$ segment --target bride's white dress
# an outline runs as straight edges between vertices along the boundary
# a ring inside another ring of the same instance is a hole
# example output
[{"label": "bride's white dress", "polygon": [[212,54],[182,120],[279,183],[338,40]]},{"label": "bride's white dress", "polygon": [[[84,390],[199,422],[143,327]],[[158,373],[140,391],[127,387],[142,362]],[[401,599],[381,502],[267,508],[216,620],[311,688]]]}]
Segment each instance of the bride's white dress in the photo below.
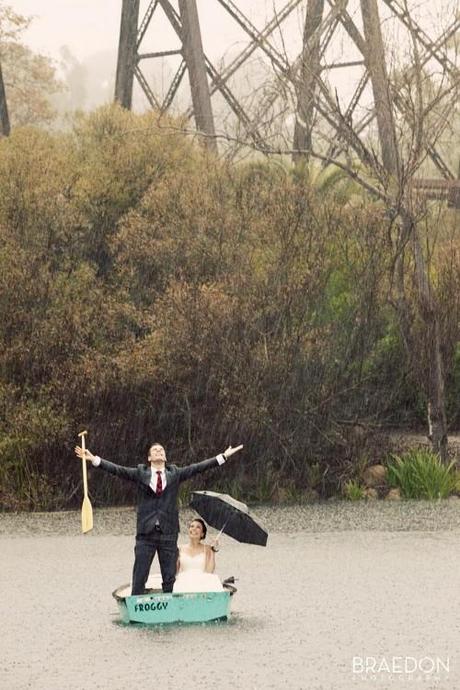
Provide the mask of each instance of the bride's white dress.
[{"label": "bride's white dress", "polygon": [[176,593],[205,592],[213,592],[224,591],[219,578],[215,573],[205,573],[206,555],[204,551],[194,556],[185,553],[183,549],[180,549],[180,570],[176,577],[173,590]]}]

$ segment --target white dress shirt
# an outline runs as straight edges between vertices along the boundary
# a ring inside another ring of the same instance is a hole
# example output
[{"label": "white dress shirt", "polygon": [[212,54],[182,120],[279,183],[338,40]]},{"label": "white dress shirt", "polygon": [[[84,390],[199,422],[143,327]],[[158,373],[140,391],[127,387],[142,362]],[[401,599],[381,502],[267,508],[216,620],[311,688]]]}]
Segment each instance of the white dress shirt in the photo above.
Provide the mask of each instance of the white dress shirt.
[{"label": "white dress shirt", "polygon": [[156,492],[157,483],[158,479],[158,472],[160,472],[162,483],[162,490],[163,492],[166,487],[167,483],[165,470],[156,470],[152,468],[151,467],[152,473],[151,480],[149,485],[151,489],[155,492]]}]

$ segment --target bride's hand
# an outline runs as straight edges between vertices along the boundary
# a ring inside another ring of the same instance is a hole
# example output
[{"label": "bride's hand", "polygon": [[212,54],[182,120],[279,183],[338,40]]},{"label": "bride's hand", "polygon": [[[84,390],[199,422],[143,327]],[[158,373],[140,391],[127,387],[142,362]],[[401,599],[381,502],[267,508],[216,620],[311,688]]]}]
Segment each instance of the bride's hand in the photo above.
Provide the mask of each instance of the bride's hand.
[{"label": "bride's hand", "polygon": [[219,550],[219,540],[217,536],[212,542],[211,545],[211,550],[214,552],[218,552]]}]

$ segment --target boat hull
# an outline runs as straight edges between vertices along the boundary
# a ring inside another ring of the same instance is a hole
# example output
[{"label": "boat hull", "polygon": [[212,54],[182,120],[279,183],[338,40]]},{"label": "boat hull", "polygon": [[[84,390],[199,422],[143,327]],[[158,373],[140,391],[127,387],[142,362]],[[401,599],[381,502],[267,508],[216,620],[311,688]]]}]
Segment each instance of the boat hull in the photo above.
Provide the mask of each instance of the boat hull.
[{"label": "boat hull", "polygon": [[113,594],[117,602],[123,623],[140,623],[152,625],[158,624],[185,623],[201,623],[227,619],[230,614],[231,593],[229,591],[198,593],[160,593],[156,592],[137,596],[120,596],[116,590]]}]

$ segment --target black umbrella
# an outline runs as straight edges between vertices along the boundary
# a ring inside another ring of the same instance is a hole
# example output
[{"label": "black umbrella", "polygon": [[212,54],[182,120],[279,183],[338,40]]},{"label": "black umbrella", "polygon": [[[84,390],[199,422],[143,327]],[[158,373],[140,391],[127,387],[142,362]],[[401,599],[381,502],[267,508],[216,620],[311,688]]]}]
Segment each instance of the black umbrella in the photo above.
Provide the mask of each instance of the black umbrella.
[{"label": "black umbrella", "polygon": [[249,510],[246,504],[236,500],[227,494],[223,494],[210,491],[194,491],[192,495],[190,504],[208,524],[241,542],[265,546],[267,542],[268,535],[266,531],[259,526],[249,514]]}]

